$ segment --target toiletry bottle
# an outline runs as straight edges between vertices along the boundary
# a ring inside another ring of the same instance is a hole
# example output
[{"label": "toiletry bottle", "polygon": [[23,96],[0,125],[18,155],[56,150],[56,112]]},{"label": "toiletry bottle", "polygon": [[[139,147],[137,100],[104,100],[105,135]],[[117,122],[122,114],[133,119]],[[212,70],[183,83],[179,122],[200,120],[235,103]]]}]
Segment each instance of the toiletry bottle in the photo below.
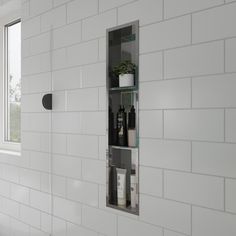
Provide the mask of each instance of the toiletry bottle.
[{"label": "toiletry bottle", "polygon": [[136,117],[135,110],[134,106],[132,106],[128,115],[128,146],[131,147],[135,147],[136,145],[136,127],[135,129]]},{"label": "toiletry bottle", "polygon": [[115,205],[117,204],[117,178],[116,169],[115,165],[111,164],[109,168],[109,203]]},{"label": "toiletry bottle", "polygon": [[114,112],[113,114],[112,109],[109,105],[109,145],[113,145],[114,143]]},{"label": "toiletry bottle", "polygon": [[119,110],[117,114],[117,145],[120,146],[127,146],[127,118],[124,106],[120,106]]},{"label": "toiletry bottle", "polygon": [[136,186],[137,188],[136,181],[136,177],[135,170],[131,170],[130,181],[130,188],[131,204],[131,208],[136,208],[136,190],[137,192]]},{"label": "toiletry bottle", "polygon": [[126,195],[126,178],[127,170],[122,168],[116,168],[117,176],[117,204],[120,206],[126,206],[126,200],[127,202]]}]

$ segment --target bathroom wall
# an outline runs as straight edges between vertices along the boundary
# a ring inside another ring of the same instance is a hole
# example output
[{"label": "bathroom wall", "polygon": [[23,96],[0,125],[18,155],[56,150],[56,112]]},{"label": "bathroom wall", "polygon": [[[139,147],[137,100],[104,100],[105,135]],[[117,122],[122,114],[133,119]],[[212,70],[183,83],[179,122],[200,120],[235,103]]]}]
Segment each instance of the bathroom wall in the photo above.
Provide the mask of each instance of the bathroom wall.
[{"label": "bathroom wall", "polygon": [[[0,154],[0,236],[48,236],[52,230],[54,236],[144,236],[236,236],[236,117],[236,26],[236,2],[231,0],[41,0],[23,0],[22,47],[22,156]],[[105,208],[105,159],[106,141],[105,36],[106,28],[140,19],[140,195],[140,216],[135,216]],[[53,113],[47,112],[41,106],[42,95],[53,90]]]}]

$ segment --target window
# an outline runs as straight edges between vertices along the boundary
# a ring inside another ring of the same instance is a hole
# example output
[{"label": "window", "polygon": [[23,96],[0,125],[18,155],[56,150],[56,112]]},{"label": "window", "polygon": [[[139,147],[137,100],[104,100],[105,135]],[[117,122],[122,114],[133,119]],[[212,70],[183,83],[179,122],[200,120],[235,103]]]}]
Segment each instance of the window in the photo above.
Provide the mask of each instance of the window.
[{"label": "window", "polygon": [[5,57],[4,88],[4,142],[20,143],[21,137],[20,133],[21,127],[20,129],[21,123],[21,23],[19,19],[5,26],[5,41],[4,45]]}]

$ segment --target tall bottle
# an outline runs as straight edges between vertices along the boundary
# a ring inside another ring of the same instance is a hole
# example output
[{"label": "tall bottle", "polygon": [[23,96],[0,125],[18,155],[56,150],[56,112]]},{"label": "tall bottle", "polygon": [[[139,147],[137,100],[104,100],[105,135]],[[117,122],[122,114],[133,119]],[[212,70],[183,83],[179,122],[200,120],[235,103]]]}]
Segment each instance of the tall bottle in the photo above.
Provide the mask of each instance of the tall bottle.
[{"label": "tall bottle", "polygon": [[134,106],[132,106],[128,115],[128,146],[131,147],[135,147],[136,145],[136,117],[135,110]]},{"label": "tall bottle", "polygon": [[119,110],[117,114],[117,145],[122,146],[127,146],[127,117],[124,106],[120,106]]},{"label": "tall bottle", "polygon": [[114,143],[114,112],[113,114],[112,109],[109,105],[109,145],[113,145]]}]

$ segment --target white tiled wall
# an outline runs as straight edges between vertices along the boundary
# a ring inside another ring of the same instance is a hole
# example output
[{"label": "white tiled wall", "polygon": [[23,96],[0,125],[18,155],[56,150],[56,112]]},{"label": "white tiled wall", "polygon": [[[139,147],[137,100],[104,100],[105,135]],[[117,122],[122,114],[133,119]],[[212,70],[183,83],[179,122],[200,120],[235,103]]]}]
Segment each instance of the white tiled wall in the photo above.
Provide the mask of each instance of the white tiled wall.
[{"label": "white tiled wall", "polygon": [[[0,154],[0,236],[6,236],[144,236],[236,236],[236,230],[236,92],[236,30],[234,23],[236,19],[236,2],[231,0],[52,0],[24,0],[22,4],[23,21],[22,26],[22,73],[22,156]],[[106,87],[105,69],[106,51],[105,38],[106,28],[138,19],[140,22],[140,216],[135,216],[105,208],[105,153],[107,143],[106,134]],[[44,110],[41,105],[42,94],[53,91],[53,114]]]}]

